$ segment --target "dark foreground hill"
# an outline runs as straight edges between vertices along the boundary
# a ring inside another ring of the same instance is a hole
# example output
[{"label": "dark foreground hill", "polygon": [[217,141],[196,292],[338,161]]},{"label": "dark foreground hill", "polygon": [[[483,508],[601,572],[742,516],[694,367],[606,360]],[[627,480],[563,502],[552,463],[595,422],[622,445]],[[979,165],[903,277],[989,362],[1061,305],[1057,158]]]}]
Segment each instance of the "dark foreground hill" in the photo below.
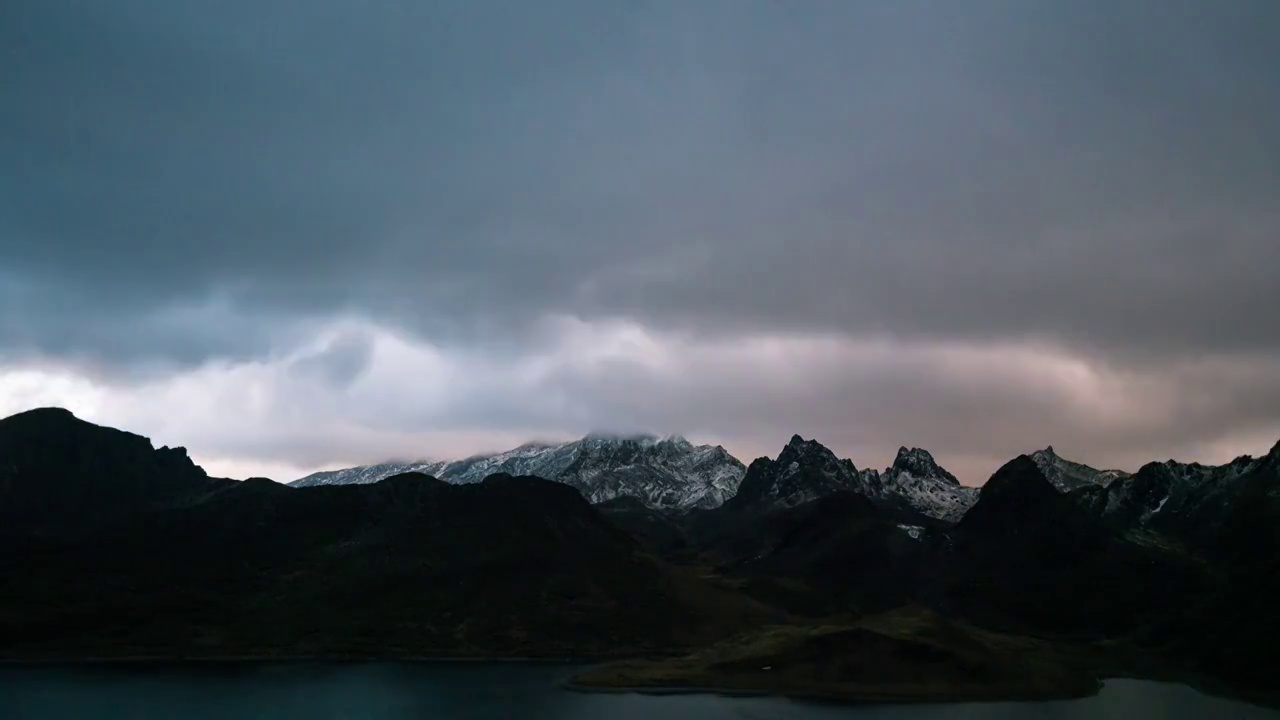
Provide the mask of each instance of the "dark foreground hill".
[{"label": "dark foreground hill", "polygon": [[[239,482],[209,478],[179,450],[155,449],[145,438],[85,423],[62,410],[40,410],[0,420],[0,658],[177,657],[667,656],[663,662],[634,663],[586,675],[582,684],[692,684],[848,698],[918,699],[1070,696],[1089,691],[1098,673],[1211,680],[1236,692],[1266,692],[1280,667],[1276,603],[1280,598],[1280,449],[1215,470],[1165,464],[1108,482],[1065,487],[1046,476],[1042,458],[1020,456],[995,473],[957,523],[880,492],[870,479],[813,442],[793,441],[778,461],[754,462],[739,498],[715,509],[665,513],[624,497],[596,507],[566,483],[501,474],[458,486],[414,472],[370,484],[290,488],[261,478]],[[893,487],[951,487],[923,451],[905,451]]]},{"label": "dark foreground hill", "polygon": [[[1267,691],[1280,666],[1280,626],[1272,609],[1280,597],[1280,449],[1266,456],[1200,472],[1212,479],[1187,494],[1163,521],[1135,526],[1130,519],[1153,515],[1102,511],[1108,492],[1121,499],[1148,497],[1126,487],[1148,487],[1148,470],[1101,485],[1061,488],[1045,475],[1040,456],[1022,456],[1005,465],[986,483],[973,507],[954,525],[884,505],[880,500],[828,482],[836,471],[807,473],[803,463],[788,477],[787,496],[808,496],[792,506],[759,501],[752,481],[742,485],[750,493],[716,510],[659,515],[620,505],[605,507],[606,516],[673,562],[695,565],[732,580],[741,591],[797,618],[825,618],[841,626],[892,608],[916,604],[953,621],[999,633],[1098,648],[1124,657],[1108,671],[1203,676],[1239,689]],[[645,669],[666,678],[673,665]],[[752,464],[755,469],[789,465],[774,462]],[[1153,509],[1167,493],[1147,502]]]},{"label": "dark foreground hill", "polygon": [[681,690],[710,688],[741,692],[768,692],[804,698],[866,702],[923,702],[1069,698],[1089,695],[1097,691],[1096,666],[1089,648],[1061,645],[1034,638],[996,633],[946,619],[920,607],[907,607],[850,622],[804,625],[778,625],[707,647],[683,657],[618,662],[588,670],[574,678],[573,683],[582,687]]},{"label": "dark foreground hill", "polygon": [[211,478],[190,460],[184,448],[156,448],[142,436],[81,421],[64,409],[43,407],[0,420],[0,540],[34,537],[64,537],[92,532],[139,511],[177,506],[212,491],[234,485],[234,481]]},{"label": "dark foreground hill", "polygon": [[1188,602],[1209,585],[1204,568],[1192,559],[1160,548],[1130,542],[1054,487],[1031,457],[1023,455],[1007,463],[983,486],[978,502],[955,527],[944,534],[931,577],[942,583],[928,598],[938,607],[990,627],[1088,637],[1114,637],[1129,632],[1154,618],[1183,612]]},{"label": "dark foreground hill", "polygon": [[[646,555],[636,542],[606,521],[572,487],[539,479],[498,475],[474,485],[455,486],[418,474],[400,475],[372,485],[291,489],[263,479],[204,487],[198,496],[184,492],[197,478],[183,471],[153,478],[151,468],[163,462],[168,451],[153,451],[150,463],[137,437],[121,435],[95,449],[95,457],[127,461],[74,464],[79,473],[49,473],[38,455],[44,447],[77,457],[77,437],[99,438],[99,429],[65,415],[40,428],[68,438],[67,445],[42,440],[27,446],[28,462],[7,476],[9,494],[32,508],[42,495],[57,501],[59,523],[35,523],[22,553],[8,556],[0,570],[0,654],[12,656],[417,655],[613,655],[686,647],[743,627],[764,614],[747,599],[722,591]],[[72,496],[81,489],[116,486],[126,489],[107,516]],[[78,531],[59,535],[50,529],[84,523],[85,519],[105,523],[90,538]],[[155,497],[181,497],[183,501],[163,507]],[[141,483],[156,496],[133,493]],[[15,441],[0,428],[0,443]],[[23,441],[38,436],[23,426]]]}]

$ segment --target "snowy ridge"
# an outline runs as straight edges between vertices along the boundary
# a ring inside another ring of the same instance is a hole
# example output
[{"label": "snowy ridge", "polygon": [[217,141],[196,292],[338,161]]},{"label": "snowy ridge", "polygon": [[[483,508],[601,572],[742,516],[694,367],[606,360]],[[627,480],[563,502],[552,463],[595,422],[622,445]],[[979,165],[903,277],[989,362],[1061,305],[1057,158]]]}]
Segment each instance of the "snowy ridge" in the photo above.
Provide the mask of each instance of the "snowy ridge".
[{"label": "snowy ridge", "polygon": [[1035,452],[1029,455],[1052,485],[1061,492],[1068,492],[1092,485],[1106,487],[1116,480],[1128,477],[1129,473],[1118,470],[1099,470],[1089,466],[1064,459],[1057,455],[1052,446]]},{"label": "snowy ridge", "polygon": [[505,452],[451,461],[425,461],[371,465],[314,474],[290,483],[293,487],[372,483],[402,472],[421,472],[455,484],[474,483],[496,473],[536,476],[563,482],[577,488],[590,502],[599,503],[619,497],[634,497],[653,509],[707,508],[718,506],[735,494],[746,468],[720,446],[696,446],[680,436],[661,437],[652,435],[614,436],[596,433],[564,444],[529,443]]},{"label": "snowy ridge", "polygon": [[950,522],[957,522],[977,502],[979,489],[960,485],[954,475],[939,466],[928,451],[922,449],[901,447],[892,466],[879,475],[881,498],[898,501],[927,516]]},{"label": "snowy ridge", "polygon": [[[572,485],[594,504],[629,496],[654,509],[713,508],[727,503],[732,507],[792,507],[834,492],[856,492],[889,509],[909,510],[940,521],[957,523],[978,500],[979,488],[961,485],[953,475],[938,465],[928,450],[901,447],[892,465],[883,471],[856,468],[852,461],[840,458],[816,440],[793,436],[776,459],[759,458],[747,469],[720,446],[696,446],[679,436],[617,436],[593,434],[569,443],[529,443],[508,451],[458,460],[388,463],[313,474],[292,483],[293,487],[371,483],[402,472],[420,472],[454,483],[478,482],[495,473],[539,476]],[[1263,468],[1280,476],[1280,447],[1279,443],[1266,457],[1243,456],[1221,467],[1170,461],[1149,464],[1133,475],[1119,470],[1100,470],[1059,457],[1051,446],[1029,455],[1055,489],[1121,526],[1161,529],[1191,522],[1216,522],[1237,494],[1239,482]],[[1280,495],[1280,481],[1267,492]]]},{"label": "snowy ridge", "polygon": [[435,476],[446,463],[421,460],[416,462],[396,463],[386,463],[353,467],[331,471],[317,472],[287,484],[293,487],[306,487],[330,485],[372,484],[391,476],[403,473],[414,472]]},{"label": "snowy ridge", "polygon": [[1276,459],[1270,455],[1257,458],[1245,455],[1219,467],[1171,460],[1148,464],[1132,475],[1124,475],[1098,490],[1079,494],[1079,501],[1120,526],[1164,530],[1184,525],[1210,526],[1222,520],[1237,496],[1240,482]]}]

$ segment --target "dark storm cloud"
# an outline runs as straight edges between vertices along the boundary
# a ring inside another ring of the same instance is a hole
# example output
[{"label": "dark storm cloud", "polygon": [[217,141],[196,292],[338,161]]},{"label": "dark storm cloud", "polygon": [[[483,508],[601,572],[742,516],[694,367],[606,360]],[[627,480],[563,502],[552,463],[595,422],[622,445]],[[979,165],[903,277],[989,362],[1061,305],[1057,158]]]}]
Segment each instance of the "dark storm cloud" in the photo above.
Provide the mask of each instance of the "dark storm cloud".
[{"label": "dark storm cloud", "polygon": [[12,0],[0,4],[0,408],[61,403],[241,467],[255,461],[291,467],[503,447],[531,436],[565,437],[591,429],[678,431],[723,441],[740,454],[772,453],[793,431],[818,437],[865,466],[885,464],[900,443],[928,446],[971,483],[1014,454],[1050,444],[1083,461],[1129,467],[1155,456],[1217,460],[1274,443],[1280,394],[1280,60],[1276,2],[1084,1],[687,2],[447,2]]},{"label": "dark storm cloud", "polygon": [[366,334],[355,332],[349,332],[333,338],[316,351],[302,356],[292,361],[289,366],[293,373],[306,377],[317,378],[331,386],[345,387],[356,381],[369,366],[373,358],[373,340]]},{"label": "dark storm cloud", "polygon": [[[544,313],[637,318],[649,324],[729,332],[788,329],[972,338],[1047,337],[1108,352],[1274,350],[1280,343],[1275,268],[1280,258],[1280,77],[1274,31],[1280,15],[1275,3],[627,3],[55,2],[6,2],[0,27],[4,113],[0,113],[0,342],[4,347],[128,362],[158,358],[179,362],[262,355],[291,323],[345,313],[396,323],[440,341],[501,339]],[[174,323],[183,308],[208,322]]]}]

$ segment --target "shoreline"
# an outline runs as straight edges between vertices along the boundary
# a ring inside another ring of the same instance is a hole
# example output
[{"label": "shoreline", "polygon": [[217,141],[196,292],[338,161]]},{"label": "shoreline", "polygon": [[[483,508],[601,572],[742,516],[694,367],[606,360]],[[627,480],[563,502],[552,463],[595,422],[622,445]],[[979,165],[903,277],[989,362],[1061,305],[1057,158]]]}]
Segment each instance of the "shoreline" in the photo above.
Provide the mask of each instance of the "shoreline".
[{"label": "shoreline", "polygon": [[1042,702],[1076,700],[1095,696],[1101,692],[1107,682],[1115,680],[1129,680],[1180,685],[1205,695],[1271,709],[1280,709],[1280,697],[1236,690],[1214,683],[1206,683],[1197,679],[1156,676],[1146,677],[1134,674],[1117,674],[1096,679],[1096,689],[1087,693],[1001,694],[995,693],[954,693],[920,694],[867,691],[759,689],[755,690],[718,686],[596,685],[577,682],[571,678],[560,685],[564,690],[586,694],[634,694],[660,696],[677,695],[713,695],[727,697],[769,697],[805,702],[846,705],[879,704],[907,705],[918,704],[954,704],[974,702]]},{"label": "shoreline", "polygon": [[[750,688],[708,685],[610,685],[579,682],[574,675],[556,684],[566,691],[587,694],[635,694],[659,696],[680,695],[714,695],[726,697],[773,697],[805,702],[857,705],[862,704],[912,704],[990,702],[1038,702],[1079,699],[1094,696],[1111,680],[1131,680],[1177,684],[1207,695],[1274,709],[1280,708],[1280,696],[1237,688],[1198,675],[1163,672],[1141,673],[1112,671],[1095,679],[1095,687],[1089,692],[1002,693],[994,692],[955,692],[921,693],[842,689],[788,689],[781,687]],[[340,654],[318,655],[279,655],[239,654],[235,655],[187,656],[164,655],[0,657],[0,667],[105,666],[263,664],[354,664],[365,663],[446,664],[497,664],[577,667],[584,671],[618,661],[644,659],[636,656],[588,656],[356,655]]]},{"label": "shoreline", "polygon": [[754,690],[741,688],[709,686],[613,686],[578,683],[570,679],[560,685],[567,691],[589,694],[635,694],[661,696],[676,695],[713,695],[725,697],[758,697],[779,698],[803,702],[848,705],[877,704],[909,705],[916,704],[955,704],[973,702],[1040,702],[1081,699],[1097,695],[1105,685],[1105,680],[1098,680],[1094,689],[1086,693],[1053,693],[1019,694],[941,692],[933,694],[868,690],[788,690],[780,688]]}]

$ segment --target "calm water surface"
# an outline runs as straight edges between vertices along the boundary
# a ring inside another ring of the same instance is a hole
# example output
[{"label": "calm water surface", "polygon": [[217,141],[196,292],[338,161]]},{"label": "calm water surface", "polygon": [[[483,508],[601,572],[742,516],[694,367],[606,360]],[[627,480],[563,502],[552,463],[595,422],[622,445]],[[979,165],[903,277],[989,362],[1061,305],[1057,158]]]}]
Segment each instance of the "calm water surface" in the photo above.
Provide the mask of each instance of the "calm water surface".
[{"label": "calm water surface", "polygon": [[574,669],[553,665],[428,663],[424,664],[277,664],[161,666],[74,666],[0,669],[0,717],[4,720],[223,720],[394,720],[409,719],[468,720],[773,720],[826,720],[845,717],[861,720],[1268,720],[1280,718],[1280,712],[1204,695],[1183,686],[1141,681],[1111,680],[1099,696],[1078,701],[910,706],[839,706],[808,704],[769,698],[728,698],[706,695],[664,696],[581,694],[562,690],[556,685]]}]

